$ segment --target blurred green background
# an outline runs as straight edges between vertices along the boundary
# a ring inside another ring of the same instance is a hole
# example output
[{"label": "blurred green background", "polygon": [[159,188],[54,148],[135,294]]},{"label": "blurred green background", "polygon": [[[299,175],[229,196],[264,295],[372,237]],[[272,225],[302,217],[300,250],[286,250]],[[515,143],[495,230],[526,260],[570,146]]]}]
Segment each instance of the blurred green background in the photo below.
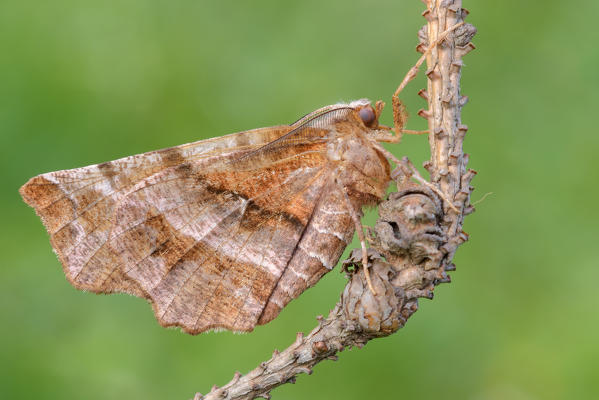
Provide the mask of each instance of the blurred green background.
[{"label": "blurred green background", "polygon": [[[317,314],[326,314],[336,301],[345,281],[336,270],[290,305],[277,320],[249,334],[211,333],[193,337],[158,325],[144,300],[124,295],[100,296],[76,291],[67,283],[38,218],[20,199],[16,190],[30,177],[48,171],[72,168],[241,130],[288,122],[323,105],[364,97],[387,100],[416,58],[416,32],[423,23],[421,1],[251,1],[61,0],[32,2],[5,0],[0,3],[0,169],[2,176],[0,238],[0,399],[186,399],[229,381],[236,369],[244,373],[292,342],[297,331],[311,331]],[[459,250],[452,284],[438,287],[434,301],[421,300],[421,309],[398,334],[340,354],[340,362],[317,365],[314,374],[273,391],[274,398],[295,399],[317,398],[516,399],[599,399],[598,234],[599,140],[596,122],[599,89],[598,2],[589,0],[566,4],[561,1],[464,1],[479,32],[474,41],[478,49],[466,57],[462,88],[471,101],[464,109],[462,121],[470,126],[465,146],[477,175],[473,200],[493,192],[465,222],[472,239]],[[409,155],[418,165],[429,156],[425,137],[406,137],[402,145],[389,147],[396,155]],[[426,84],[422,76],[402,93],[412,115],[425,104],[415,93]],[[423,129],[426,122],[414,116],[408,128]],[[391,123],[387,109],[382,122]]]}]

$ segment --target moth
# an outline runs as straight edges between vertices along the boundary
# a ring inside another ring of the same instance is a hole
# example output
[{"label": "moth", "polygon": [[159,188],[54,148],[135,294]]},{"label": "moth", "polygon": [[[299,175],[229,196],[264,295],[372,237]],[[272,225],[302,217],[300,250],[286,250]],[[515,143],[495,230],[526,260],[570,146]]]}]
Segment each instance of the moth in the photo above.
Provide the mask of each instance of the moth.
[{"label": "moth", "polygon": [[91,166],[42,174],[31,179],[19,189],[24,201],[36,210],[49,234],[51,243],[62,265],[67,279],[75,288],[96,293],[126,293],[149,300],[159,323],[164,326],[177,326],[191,334],[222,329],[247,332],[274,319],[286,305],[333,268],[356,231],[364,251],[366,246],[360,218],[362,207],[377,204],[384,198],[390,179],[390,159],[397,161],[379,142],[398,142],[402,133],[418,133],[403,129],[406,114],[397,94],[415,75],[425,56],[426,51],[393,95],[394,128],[378,124],[384,104],[381,100],[373,105],[366,99],[323,107],[290,124],[256,129],[127,157]]}]

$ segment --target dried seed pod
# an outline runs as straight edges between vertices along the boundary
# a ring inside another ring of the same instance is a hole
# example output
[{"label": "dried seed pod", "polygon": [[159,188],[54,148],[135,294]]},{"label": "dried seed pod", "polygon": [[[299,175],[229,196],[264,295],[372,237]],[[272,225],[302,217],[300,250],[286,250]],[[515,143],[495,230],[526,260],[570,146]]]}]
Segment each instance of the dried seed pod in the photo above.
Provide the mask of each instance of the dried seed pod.
[{"label": "dried seed pod", "polygon": [[394,287],[390,282],[395,273],[390,265],[379,258],[369,258],[371,280],[376,292],[376,296],[370,291],[363,273],[359,270],[353,273],[350,283],[346,287],[342,296],[343,308],[347,319],[356,323],[361,330],[374,336],[386,336],[396,331],[402,326],[400,313],[404,302],[403,290]]}]

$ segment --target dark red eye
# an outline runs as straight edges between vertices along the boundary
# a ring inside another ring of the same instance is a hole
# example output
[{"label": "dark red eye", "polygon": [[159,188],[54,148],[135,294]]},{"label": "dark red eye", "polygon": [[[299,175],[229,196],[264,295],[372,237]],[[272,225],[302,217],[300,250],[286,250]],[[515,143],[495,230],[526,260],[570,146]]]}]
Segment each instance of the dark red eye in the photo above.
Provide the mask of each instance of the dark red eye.
[{"label": "dark red eye", "polygon": [[366,106],[359,110],[359,115],[365,125],[370,127],[376,119],[376,115],[373,108],[370,106]]}]

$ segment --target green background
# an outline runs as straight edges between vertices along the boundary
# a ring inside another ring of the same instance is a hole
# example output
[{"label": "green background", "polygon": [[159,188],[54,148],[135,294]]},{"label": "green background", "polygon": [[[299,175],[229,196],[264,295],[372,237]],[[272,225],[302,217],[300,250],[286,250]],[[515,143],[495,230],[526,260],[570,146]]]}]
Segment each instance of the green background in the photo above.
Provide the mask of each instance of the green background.
[{"label": "green background", "polygon": [[[336,270],[288,306],[278,319],[250,334],[210,333],[194,337],[158,326],[146,302],[126,295],[100,296],[76,291],[67,283],[38,218],[20,199],[16,190],[30,177],[48,171],[73,168],[236,131],[290,122],[319,106],[364,97],[387,100],[418,55],[414,50],[424,7],[420,1],[252,1],[60,0],[32,2],[7,0],[0,2],[0,211],[0,399],[189,399],[195,392],[228,382],[236,370],[246,372],[292,342],[297,331],[309,331],[337,300],[345,280]],[[464,148],[471,154],[471,167],[478,170],[473,201],[492,191],[464,225],[472,239],[458,251],[452,284],[438,287],[434,301],[421,300],[421,308],[398,334],[340,354],[340,361],[319,364],[312,375],[275,390],[273,396],[283,399],[329,398],[508,399],[594,399],[599,397],[598,232],[599,135],[596,120],[599,98],[598,2],[594,1],[464,1],[479,32],[474,41],[478,49],[465,58],[462,92],[470,97],[462,118],[470,128]],[[396,155],[409,155],[418,165],[429,156],[425,137],[406,137],[402,145],[389,147]],[[415,93],[426,84],[421,76],[402,95],[413,115],[408,128],[423,129],[426,122],[414,114],[426,104]],[[391,123],[387,109],[382,122]]]}]

